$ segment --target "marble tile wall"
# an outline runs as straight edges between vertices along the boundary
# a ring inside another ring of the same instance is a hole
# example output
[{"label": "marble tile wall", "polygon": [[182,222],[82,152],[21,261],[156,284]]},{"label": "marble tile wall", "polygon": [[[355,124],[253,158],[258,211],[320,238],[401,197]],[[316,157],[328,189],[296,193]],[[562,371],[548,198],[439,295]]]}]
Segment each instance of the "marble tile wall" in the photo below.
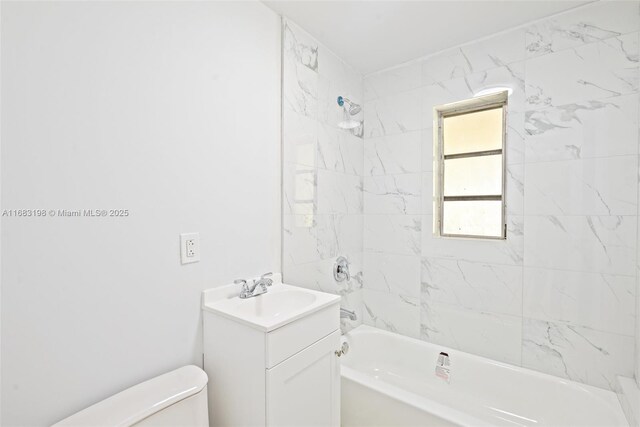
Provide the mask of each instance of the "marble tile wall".
[{"label": "marble tile wall", "polygon": [[[342,295],[342,306],[357,311],[358,321],[342,320],[343,331],[356,326],[362,321],[363,209],[363,137],[337,127],[337,123],[342,119],[342,113],[335,100],[341,95],[361,104],[363,99],[363,77],[290,20],[284,19],[283,26],[283,276],[287,283]],[[340,255],[346,256],[350,262],[351,280],[337,283],[333,277],[334,260]],[[362,113],[355,118],[362,120]]]},{"label": "marble tile wall", "polygon": [[[637,226],[638,230],[636,244],[636,252],[637,256],[636,261],[636,305],[635,350],[635,378],[637,387],[640,388],[640,186],[639,184],[638,193],[638,197]],[[634,415],[640,415],[640,406],[637,411],[635,411]],[[640,160],[639,162],[639,183],[640,181]],[[638,423],[640,423],[640,418],[637,419]],[[640,395],[640,392],[637,388],[636,390]],[[629,415],[628,418],[632,418]]]},{"label": "marble tile wall", "polygon": [[[633,376],[635,339],[638,286],[638,111],[640,3],[636,2],[597,2],[560,15],[364,78],[365,120],[361,201],[364,211],[362,274],[364,285],[362,292],[364,322],[384,329],[605,388],[611,388],[616,375]],[[508,240],[494,241],[434,238],[432,231],[432,110],[435,105],[471,98],[480,89],[505,85],[514,89],[509,101],[507,156],[507,204]]]}]

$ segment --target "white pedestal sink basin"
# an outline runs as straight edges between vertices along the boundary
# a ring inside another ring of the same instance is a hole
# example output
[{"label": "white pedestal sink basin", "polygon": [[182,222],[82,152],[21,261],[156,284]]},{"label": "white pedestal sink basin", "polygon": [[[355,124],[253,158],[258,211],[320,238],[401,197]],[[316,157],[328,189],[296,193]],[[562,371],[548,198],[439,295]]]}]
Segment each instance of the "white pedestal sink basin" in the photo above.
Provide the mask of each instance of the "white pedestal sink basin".
[{"label": "white pedestal sink basin", "polygon": [[268,288],[268,292],[257,296],[245,299],[239,298],[241,285],[230,285],[203,291],[203,310],[215,313],[260,330],[266,332],[276,329],[288,323],[340,301],[339,296],[283,284],[276,278],[273,285]]}]

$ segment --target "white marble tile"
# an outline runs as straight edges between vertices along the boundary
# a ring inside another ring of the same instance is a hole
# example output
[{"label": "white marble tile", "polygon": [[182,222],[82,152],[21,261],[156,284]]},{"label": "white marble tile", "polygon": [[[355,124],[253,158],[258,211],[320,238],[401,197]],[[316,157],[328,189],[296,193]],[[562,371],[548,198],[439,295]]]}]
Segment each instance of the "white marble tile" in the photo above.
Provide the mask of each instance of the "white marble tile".
[{"label": "white marble tile", "polygon": [[522,312],[522,267],[516,266],[481,263],[435,258],[422,258],[421,283],[422,302],[430,302],[444,303],[454,306],[467,309],[519,316]]},{"label": "white marble tile", "polygon": [[316,165],[317,135],[318,132],[316,120],[296,113],[287,108],[283,108],[283,162],[293,163],[301,165],[313,167]]},{"label": "white marble tile", "polygon": [[638,33],[632,33],[579,47],[533,58],[526,62],[526,99],[529,109],[537,109],[549,106],[558,106],[592,100],[629,94],[638,90]]},{"label": "white marble tile", "polygon": [[631,336],[634,332],[635,311],[636,279],[632,276],[616,276],[601,274],[534,268],[526,267],[524,271],[524,283],[523,316],[568,325],[588,327],[592,329]]},{"label": "white marble tile", "polygon": [[420,257],[417,255],[402,255],[364,252],[364,259],[363,267],[364,275],[364,285],[366,289],[406,296],[417,299],[420,298]]},{"label": "white marble tile", "polygon": [[364,190],[363,194],[364,202],[364,212],[367,214],[421,214],[421,176],[419,173],[409,174],[391,175],[364,177]]},{"label": "white marble tile", "polygon": [[350,91],[350,93],[340,93],[336,94],[336,99],[339,94],[348,97],[358,95],[358,100],[362,100],[363,90],[363,75],[343,60],[337,56],[330,50],[322,44],[318,42],[318,55],[319,59],[318,66],[318,74],[335,83],[337,90]]},{"label": "white marble tile", "polygon": [[422,116],[421,127],[431,129],[434,125],[434,108],[441,105],[471,99],[481,90],[499,87],[510,87],[513,91],[509,98],[508,111],[521,112],[525,110],[525,63],[523,61],[479,72],[471,73],[464,77],[456,78],[425,86],[422,90]]},{"label": "white marble tile", "polygon": [[421,80],[423,85],[431,85],[440,82],[463,77],[472,72],[469,62],[459,48],[454,48],[427,58],[423,60],[421,72],[422,76]]},{"label": "white marble tile", "polygon": [[423,87],[420,91],[421,101],[421,126],[423,129],[434,128],[434,108],[446,104],[460,101],[468,99],[473,96],[473,91],[469,88],[467,80],[463,78],[455,78],[457,79],[448,80]]},{"label": "white marble tile", "polygon": [[526,162],[625,155],[638,153],[638,94],[623,96],[610,98],[600,101],[587,101],[526,112]]},{"label": "white marble tile", "polygon": [[543,162],[527,164],[525,178],[527,185],[525,200],[525,214],[530,215],[635,215],[637,211],[637,185],[638,159],[636,155],[563,161]]},{"label": "white marble tile", "polygon": [[434,163],[433,159],[434,153],[434,132],[432,127],[428,127],[421,131],[421,156],[422,158],[421,163],[421,167],[423,172],[432,171],[434,170]]},{"label": "white marble tile", "polygon": [[364,100],[369,101],[378,98],[384,97],[408,90],[417,88],[421,86],[421,77],[422,63],[413,63],[376,73],[364,76]]},{"label": "white marble tile", "polygon": [[483,90],[495,88],[510,88],[513,92],[509,95],[508,102],[508,111],[524,112],[525,108],[525,62],[522,61],[476,73],[472,73],[464,78],[469,90],[469,99],[477,93]]},{"label": "white marble tile", "polygon": [[344,132],[340,134],[339,140],[341,145],[341,150],[343,153],[345,168],[345,172],[355,174],[361,176],[364,174],[364,141],[362,135],[356,137],[352,132],[341,129]]},{"label": "white marble tile", "polygon": [[507,107],[507,130],[506,151],[506,160],[507,164],[519,164],[525,162],[525,138],[526,134],[525,129],[525,113],[512,111]]},{"label": "white marble tile", "polygon": [[506,193],[506,209],[507,215],[522,215],[524,212],[525,186],[525,164],[511,164],[506,167],[505,189]]},{"label": "white marble tile", "polygon": [[426,215],[430,215],[435,214],[435,210],[437,207],[436,200],[434,200],[434,172],[423,172],[422,175],[422,186],[421,190],[422,194],[422,213]]},{"label": "white marble tile", "polygon": [[418,299],[392,294],[365,289],[363,289],[363,323],[372,326],[411,337],[418,338],[420,331],[420,308]]},{"label": "white marble tile", "polygon": [[346,253],[360,253],[363,249],[364,215],[358,214],[356,215],[338,215],[334,216],[335,226],[335,234],[337,234],[338,250],[336,255],[340,255]]},{"label": "white marble tile", "polygon": [[363,143],[362,139],[354,136],[348,132],[335,126],[324,124],[318,124],[317,164],[319,168],[356,175],[362,175],[363,169]]},{"label": "white marble tile", "polygon": [[624,377],[618,376],[617,378],[615,391],[623,411],[630,427],[640,427],[640,389],[638,384],[634,378]]},{"label": "white marble tile", "polygon": [[313,215],[317,209],[317,170],[312,166],[283,162],[282,168],[283,178],[283,214],[298,214]]},{"label": "white marble tile", "polygon": [[506,65],[524,59],[525,29],[519,29],[449,50],[425,59],[422,66],[422,85],[430,84],[465,76],[472,73]]},{"label": "white marble tile", "polygon": [[420,215],[365,215],[364,232],[364,248],[365,252],[369,252],[390,253],[404,255],[420,255],[421,218]]},{"label": "white marble tile", "polygon": [[318,42],[299,26],[290,20],[284,19],[283,40],[285,56],[293,59],[297,62],[315,72],[318,72]]},{"label": "white marble tile", "polygon": [[342,120],[342,109],[337,103],[337,90],[336,83],[331,81],[328,77],[319,74],[318,78],[317,111],[316,119],[320,123],[334,126]]},{"label": "white marble tile", "polygon": [[519,365],[521,360],[521,341],[522,319],[518,317],[463,309],[440,303],[426,303],[421,303],[421,339],[430,342],[486,357],[496,360]]},{"label": "white marble tile", "polygon": [[461,51],[465,54],[470,64],[470,67],[473,72],[480,71],[516,62],[524,59],[525,55],[523,49],[525,42],[526,29],[520,28],[472,43],[461,47]]},{"label": "white marble tile", "polygon": [[[636,328],[635,332],[636,346],[636,353],[635,380],[640,388],[640,232],[638,232],[636,240],[636,276],[638,283],[636,290]],[[640,215],[638,215],[636,223],[640,231]],[[639,193],[638,197],[640,201],[640,185],[638,189]],[[638,407],[639,411],[638,415],[640,416],[640,404]]]},{"label": "white marble tile", "polygon": [[317,214],[347,213],[354,214],[363,212],[362,191],[362,177],[320,169],[317,172]]},{"label": "white marble tile", "polygon": [[322,254],[326,254],[322,258],[331,257],[336,257],[348,253],[357,253],[362,251],[363,231],[363,215],[358,214],[354,215],[317,215],[317,231],[318,245]]},{"label": "white marble tile", "polygon": [[421,152],[422,148],[421,135],[420,131],[414,131],[401,134],[371,138],[366,139],[364,143],[364,174],[369,175],[382,175],[420,172],[421,168]]},{"label": "white marble tile", "polygon": [[634,1],[600,1],[586,7],[582,7],[538,22],[527,28],[526,41],[526,56],[537,56],[579,46],[587,43],[591,43],[628,33],[640,30],[639,4]]},{"label": "white marble tile", "polygon": [[284,73],[287,77],[284,81],[284,105],[293,111],[311,117],[316,117],[318,108],[318,83],[317,74],[307,69],[300,66],[293,66],[286,62],[284,63]]},{"label": "white marble tile", "polygon": [[507,215],[507,240],[499,240],[473,239],[434,237],[433,232],[433,215],[423,215],[422,256],[430,258],[442,258],[494,264],[522,265],[524,253],[524,220],[522,216]]},{"label": "white marble tile", "polygon": [[525,261],[527,266],[552,268],[620,275],[635,275],[636,253],[635,243],[636,229],[636,216],[525,216],[525,226],[527,237],[524,242],[525,250]]},{"label": "white marble tile", "polygon": [[283,215],[283,265],[286,266],[303,264],[321,260],[323,258],[323,254],[318,246],[317,233],[317,218],[312,214],[308,215]]},{"label": "white marble tile", "polygon": [[420,108],[421,104],[421,88],[408,91],[402,92],[374,100],[368,102],[364,110],[365,130],[365,137],[370,138],[414,131],[419,130],[421,126]]},{"label": "white marble tile", "polygon": [[283,215],[283,264],[288,265],[298,265],[336,257],[341,254],[350,253],[358,253],[362,251],[363,231],[363,215],[328,215]]},{"label": "white marble tile", "polygon": [[283,90],[284,106],[300,114],[315,118],[318,111],[318,44],[296,25],[290,22],[286,22],[283,31]]},{"label": "white marble tile", "polygon": [[596,331],[588,328],[553,323],[529,319],[524,319],[523,334],[522,366],[603,388],[613,389],[616,375],[631,376],[633,372],[634,337]]},{"label": "white marble tile", "polygon": [[[314,70],[317,75],[315,83],[315,115],[307,114],[317,119],[322,123],[335,126],[342,117],[342,110],[337,104],[337,97],[340,95],[360,104],[363,99],[363,76],[337,56],[298,27],[292,24],[298,45],[302,45],[302,48],[298,47],[297,51],[304,50],[306,46],[310,46],[314,49],[316,61]],[[305,91],[306,86],[297,85],[295,81],[288,81],[286,72],[284,85],[286,93],[287,84],[291,84],[297,92]],[[293,54],[289,54],[287,50],[287,33],[285,30],[285,43],[284,60],[285,72],[287,69],[287,58],[297,56]],[[356,119],[362,120],[363,116],[361,113]],[[285,106],[287,104],[285,95]]]}]

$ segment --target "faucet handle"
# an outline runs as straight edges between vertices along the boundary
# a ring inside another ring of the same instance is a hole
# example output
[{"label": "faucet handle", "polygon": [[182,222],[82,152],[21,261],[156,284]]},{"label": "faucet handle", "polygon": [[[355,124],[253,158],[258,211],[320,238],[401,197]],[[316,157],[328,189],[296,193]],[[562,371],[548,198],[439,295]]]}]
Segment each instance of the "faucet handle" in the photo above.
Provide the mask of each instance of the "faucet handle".
[{"label": "faucet handle", "polygon": [[271,272],[267,272],[269,273],[263,273],[265,274],[261,275],[261,279],[265,280],[266,285],[268,286],[272,286],[273,282],[273,280],[269,278],[274,274]]},{"label": "faucet handle", "polygon": [[242,286],[245,287],[246,287],[247,281],[244,279],[235,279],[233,283],[237,285],[240,284],[244,285]]}]

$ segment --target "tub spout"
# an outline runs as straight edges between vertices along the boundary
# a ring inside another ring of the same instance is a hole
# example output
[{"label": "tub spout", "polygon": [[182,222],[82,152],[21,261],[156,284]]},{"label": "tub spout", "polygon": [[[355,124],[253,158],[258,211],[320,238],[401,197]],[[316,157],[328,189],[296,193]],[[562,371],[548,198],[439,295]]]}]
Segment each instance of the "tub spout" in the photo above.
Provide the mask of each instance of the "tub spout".
[{"label": "tub spout", "polygon": [[355,312],[355,311],[348,310],[344,308],[340,308],[340,318],[348,318],[348,319],[353,321],[357,320],[357,316]]}]

